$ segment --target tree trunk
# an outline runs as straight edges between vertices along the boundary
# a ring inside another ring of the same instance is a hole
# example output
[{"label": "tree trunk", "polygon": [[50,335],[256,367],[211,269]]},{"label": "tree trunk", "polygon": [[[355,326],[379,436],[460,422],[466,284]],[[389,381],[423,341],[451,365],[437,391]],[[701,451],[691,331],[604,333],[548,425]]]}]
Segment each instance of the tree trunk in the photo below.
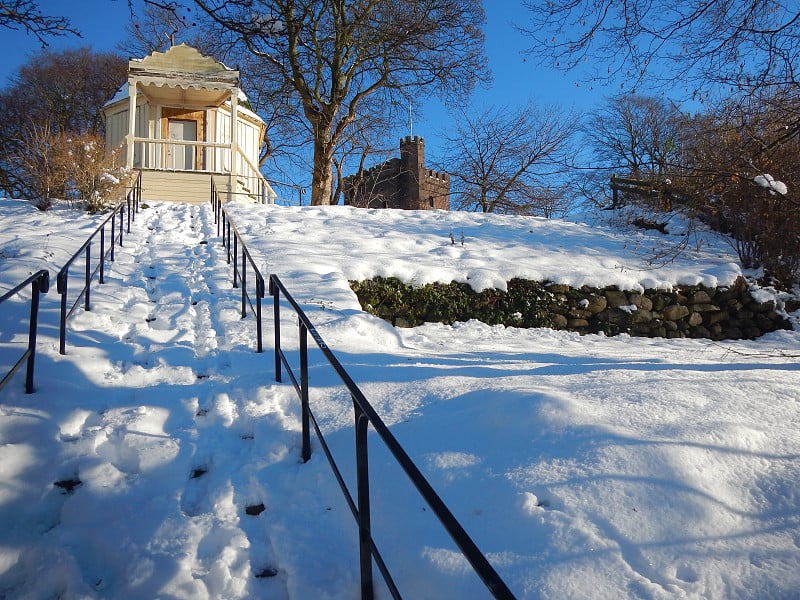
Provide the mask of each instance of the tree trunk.
[{"label": "tree trunk", "polygon": [[333,188],[333,174],[332,170],[333,166],[333,144],[325,144],[316,142],[314,148],[312,181],[311,190],[311,205],[315,206],[320,205],[327,205],[331,204]]}]

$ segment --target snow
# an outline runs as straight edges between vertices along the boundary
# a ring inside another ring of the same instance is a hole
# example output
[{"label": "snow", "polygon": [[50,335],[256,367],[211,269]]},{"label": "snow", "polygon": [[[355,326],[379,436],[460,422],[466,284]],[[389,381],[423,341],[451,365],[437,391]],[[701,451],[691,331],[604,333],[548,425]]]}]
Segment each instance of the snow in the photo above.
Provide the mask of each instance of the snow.
[{"label": "snow", "polygon": [[128,83],[126,82],[121,85],[112,97],[104,106],[105,107],[110,106],[125,99],[129,99],[129,94]]},{"label": "snow", "polygon": [[773,176],[769,174],[762,174],[764,175],[759,175],[754,178],[754,182],[758,185],[767,189],[773,195],[777,194],[786,195],[788,191],[787,186],[783,182],[775,180]]},{"label": "snow", "polygon": [[[382,418],[518,598],[794,598],[800,588],[800,381],[798,333],[780,330],[755,341],[725,342],[612,337],[466,323],[398,329],[362,311],[346,280],[383,275],[415,282],[462,280],[477,288],[503,286],[510,277],[542,278],[562,283],[667,288],[678,283],[729,284],[741,271],[723,240],[659,266],[650,259],[650,248],[661,238],[551,220],[459,213],[231,205],[230,212],[263,273],[278,272]],[[0,394],[0,598],[193,598],[348,599],[360,596],[355,524],[315,439],[311,462],[300,463],[299,404],[292,385],[274,382],[270,300],[265,301],[265,353],[256,354],[254,319],[242,316],[209,205],[150,203],[137,217],[102,285],[92,288],[93,311],[78,310],[68,326],[67,355],[58,355],[58,296],[54,287],[42,298],[35,394],[25,396],[22,372]],[[373,534],[405,598],[485,598],[490,597],[377,439],[370,440]],[[55,274],[100,219],[59,207],[45,214],[14,200],[0,200],[0,293],[42,267]],[[352,405],[318,351],[311,351],[312,407],[349,482],[353,478]],[[0,367],[25,336],[23,299],[1,308]],[[297,361],[296,322],[284,308],[282,332],[289,359]],[[376,597],[389,597],[381,582]]]}]

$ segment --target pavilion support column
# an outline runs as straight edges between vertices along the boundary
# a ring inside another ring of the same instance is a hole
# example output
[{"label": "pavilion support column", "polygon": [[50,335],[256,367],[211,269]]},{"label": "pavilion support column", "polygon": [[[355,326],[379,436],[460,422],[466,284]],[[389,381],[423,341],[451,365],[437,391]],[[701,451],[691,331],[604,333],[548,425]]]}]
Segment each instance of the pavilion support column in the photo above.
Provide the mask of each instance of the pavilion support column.
[{"label": "pavilion support column", "polygon": [[230,194],[229,201],[235,198],[237,178],[239,172],[238,141],[237,137],[238,109],[238,96],[239,90],[238,87],[232,90],[231,95],[231,136],[230,140],[231,150],[231,169]]},{"label": "pavilion support column", "polygon": [[129,94],[128,117],[128,132],[126,138],[126,151],[125,164],[128,169],[132,169],[134,162],[134,143],[136,120],[137,92],[137,81],[133,78],[129,78],[128,87]]}]

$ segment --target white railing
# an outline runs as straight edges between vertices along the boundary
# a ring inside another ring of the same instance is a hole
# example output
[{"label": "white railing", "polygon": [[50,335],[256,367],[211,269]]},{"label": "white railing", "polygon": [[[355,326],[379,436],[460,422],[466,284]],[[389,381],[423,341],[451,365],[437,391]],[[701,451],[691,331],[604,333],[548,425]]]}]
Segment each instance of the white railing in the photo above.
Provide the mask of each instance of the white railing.
[{"label": "white railing", "polygon": [[138,167],[157,170],[204,171],[215,173],[230,172],[230,145],[211,142],[158,139],[134,138],[134,164]]},{"label": "white railing", "polygon": [[274,204],[277,197],[276,193],[261,173],[257,166],[238,147],[238,154],[240,158],[238,179],[242,180],[237,182],[237,191],[240,187],[249,195],[255,194],[257,201],[261,203]]},{"label": "white railing", "polygon": [[231,177],[231,194],[235,197],[245,196],[261,203],[274,203],[277,195],[258,168],[241,149],[237,148],[235,165],[231,165],[231,145],[213,142],[142,138],[136,137],[134,141],[134,165],[138,168],[149,170],[192,171],[226,175]]}]

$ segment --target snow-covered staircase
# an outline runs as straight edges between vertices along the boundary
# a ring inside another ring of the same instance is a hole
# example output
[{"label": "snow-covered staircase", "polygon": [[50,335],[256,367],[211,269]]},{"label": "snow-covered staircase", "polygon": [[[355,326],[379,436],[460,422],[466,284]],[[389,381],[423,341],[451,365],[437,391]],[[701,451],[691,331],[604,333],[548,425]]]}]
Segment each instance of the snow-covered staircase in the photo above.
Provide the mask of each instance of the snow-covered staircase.
[{"label": "snow-covered staircase", "polygon": [[[209,204],[158,203],[138,213],[133,230],[106,273],[106,284],[93,287],[91,312],[78,311],[70,321],[67,356],[58,355],[55,341],[40,354],[37,406],[51,406],[50,419],[33,420],[26,415],[2,414],[10,428],[18,422],[21,432],[58,422],[58,431],[31,434],[51,441],[35,451],[41,466],[20,476],[23,490],[3,506],[22,516],[11,531],[4,531],[5,544],[28,538],[31,527],[41,531],[39,546],[21,544],[18,564],[0,574],[0,596],[22,597],[207,598],[292,598],[292,584],[303,576],[279,557],[293,555],[290,523],[298,517],[294,506],[277,506],[272,500],[270,481],[280,487],[297,476],[297,410],[291,388],[272,384],[271,354],[253,352],[254,319],[242,319],[237,295]],[[59,395],[84,398],[78,406],[58,402]],[[303,511],[316,503],[305,499]]]}]

